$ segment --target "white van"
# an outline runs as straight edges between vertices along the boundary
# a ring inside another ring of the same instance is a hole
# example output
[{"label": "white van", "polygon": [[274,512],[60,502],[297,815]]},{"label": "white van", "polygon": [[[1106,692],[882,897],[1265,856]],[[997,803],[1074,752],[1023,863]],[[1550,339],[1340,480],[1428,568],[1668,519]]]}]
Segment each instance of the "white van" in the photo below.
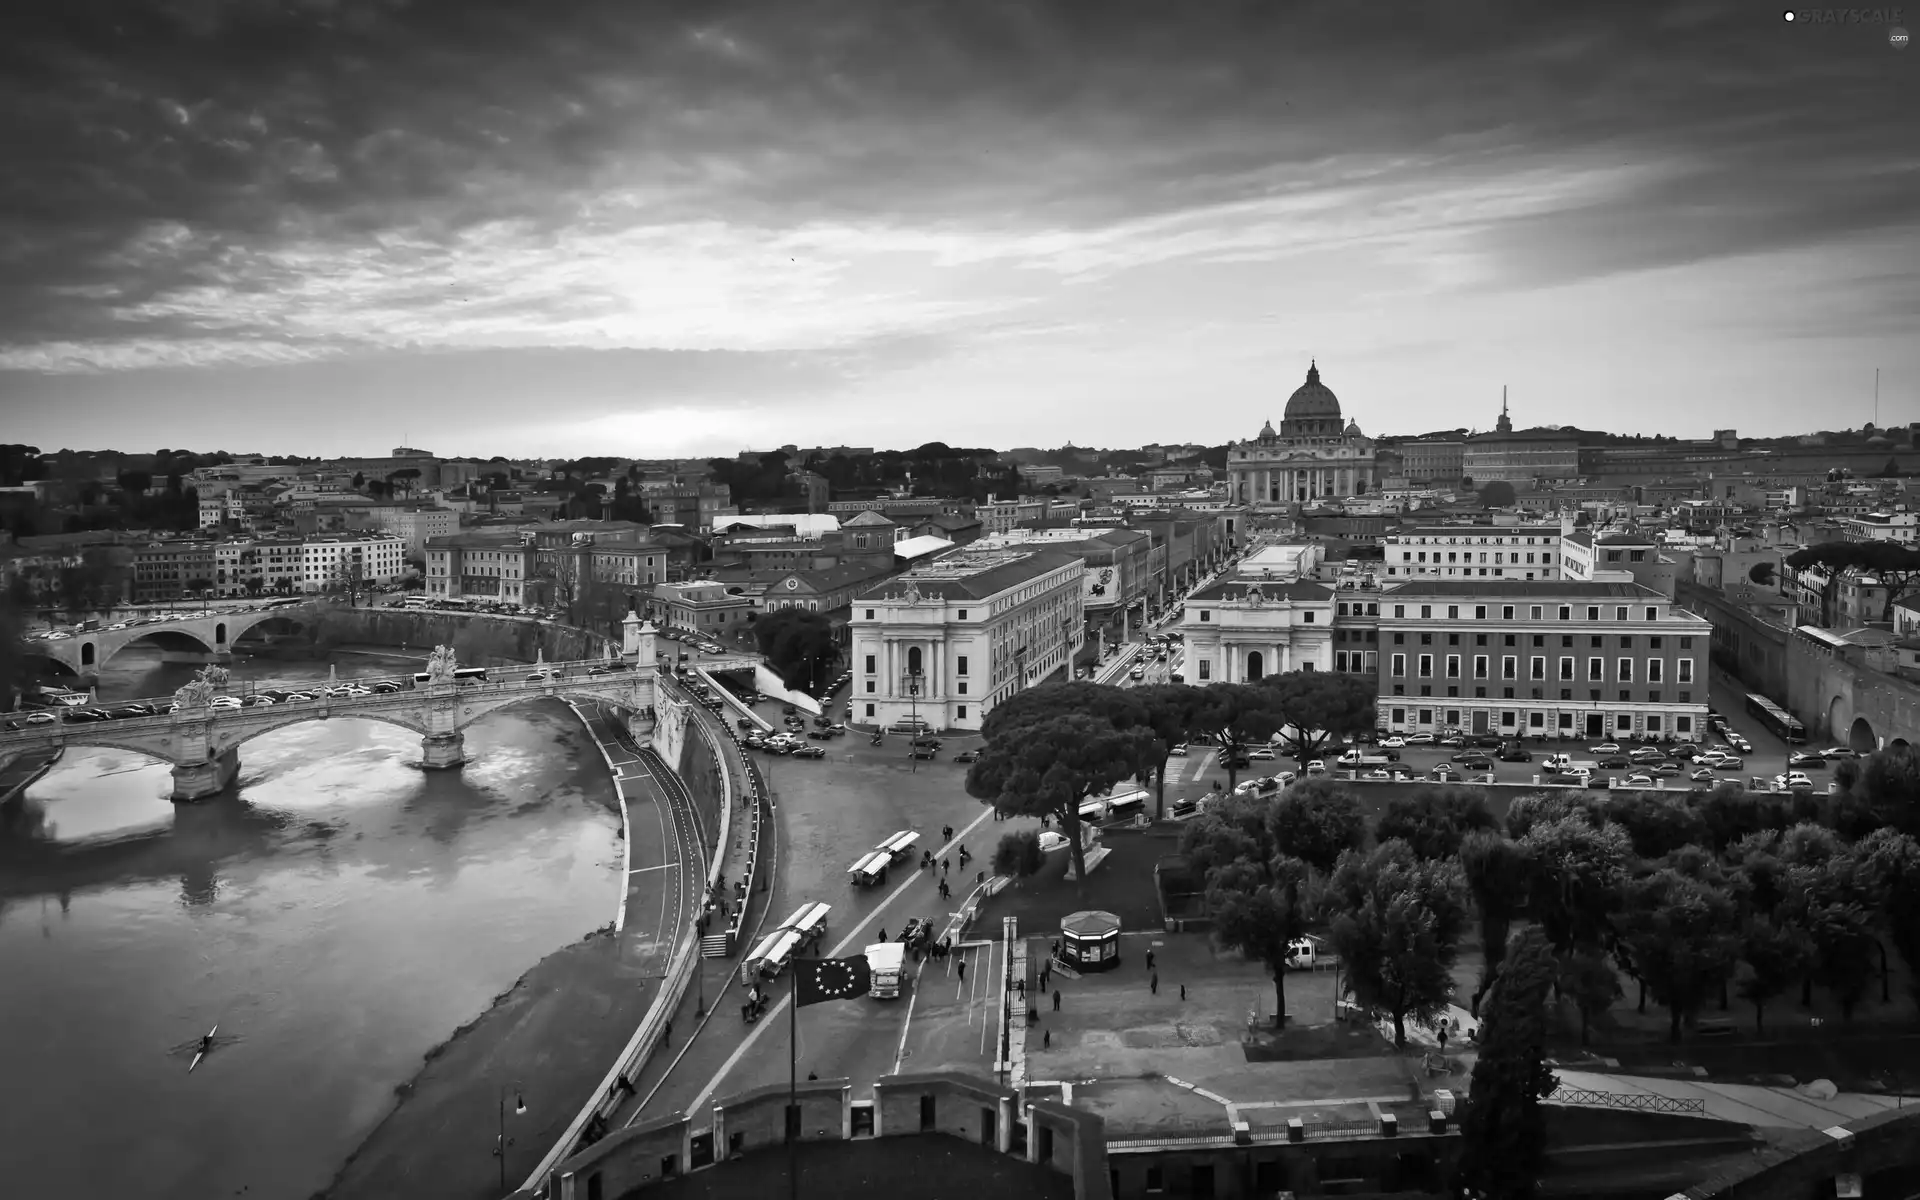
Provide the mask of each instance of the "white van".
[{"label": "white van", "polygon": [[899,942],[885,942],[866,946],[864,953],[867,960],[871,976],[870,994],[876,998],[885,999],[897,998],[901,993],[904,976],[906,946]]}]

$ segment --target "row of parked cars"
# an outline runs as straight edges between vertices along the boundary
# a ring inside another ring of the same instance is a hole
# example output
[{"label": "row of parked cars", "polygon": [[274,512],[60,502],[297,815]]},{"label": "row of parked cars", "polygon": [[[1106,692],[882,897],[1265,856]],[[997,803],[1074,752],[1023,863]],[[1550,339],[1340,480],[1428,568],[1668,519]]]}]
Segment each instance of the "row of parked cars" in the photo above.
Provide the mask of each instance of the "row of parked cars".
[{"label": "row of parked cars", "polygon": [[692,632],[670,629],[661,632],[659,636],[691,646],[705,653],[714,654],[723,653],[725,648]]}]

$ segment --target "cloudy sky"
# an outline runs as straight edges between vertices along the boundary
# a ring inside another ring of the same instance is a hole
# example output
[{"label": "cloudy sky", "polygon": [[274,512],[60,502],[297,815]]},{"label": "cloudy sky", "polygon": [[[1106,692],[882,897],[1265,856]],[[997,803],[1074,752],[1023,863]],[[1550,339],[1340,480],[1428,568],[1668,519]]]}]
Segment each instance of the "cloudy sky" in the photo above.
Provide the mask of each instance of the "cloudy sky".
[{"label": "cloudy sky", "polygon": [[1701,436],[1717,426],[1764,434],[1865,424],[1879,366],[1882,422],[1920,420],[1919,57],[1888,46],[1886,25],[1794,22],[1766,3],[1382,3],[1203,0],[771,0],[741,4],[639,0],[67,0],[5,6],[0,43],[0,438],[56,447],[330,453],[419,445],[443,454],[698,454],[797,444],[1132,445],[1248,436],[1280,413],[1311,359],[1369,434],[1492,423],[1506,385],[1516,421]]}]

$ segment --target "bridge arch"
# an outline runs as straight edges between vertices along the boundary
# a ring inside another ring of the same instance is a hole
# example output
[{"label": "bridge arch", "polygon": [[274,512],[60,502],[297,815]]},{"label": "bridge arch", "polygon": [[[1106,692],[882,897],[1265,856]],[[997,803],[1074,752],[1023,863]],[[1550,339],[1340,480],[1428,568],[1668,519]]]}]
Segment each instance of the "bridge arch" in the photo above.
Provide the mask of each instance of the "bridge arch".
[{"label": "bridge arch", "polygon": [[1847,732],[1847,746],[1856,752],[1870,753],[1879,749],[1878,740],[1871,725],[1865,717],[1856,716]]},{"label": "bridge arch", "polygon": [[338,720],[364,720],[385,724],[405,731],[415,736],[426,736],[425,723],[412,723],[387,711],[349,708],[328,712],[316,708],[286,709],[287,715],[295,718],[252,728],[236,737],[214,734],[223,751],[235,750],[260,737],[286,730],[300,724]]},{"label": "bridge arch", "polygon": [[1829,700],[1825,713],[1827,734],[1835,739],[1849,737],[1852,723],[1852,714],[1844,696],[1836,694]]},{"label": "bridge arch", "polygon": [[89,641],[82,644],[80,648],[81,667],[88,667],[96,665],[96,647],[93,642]]}]

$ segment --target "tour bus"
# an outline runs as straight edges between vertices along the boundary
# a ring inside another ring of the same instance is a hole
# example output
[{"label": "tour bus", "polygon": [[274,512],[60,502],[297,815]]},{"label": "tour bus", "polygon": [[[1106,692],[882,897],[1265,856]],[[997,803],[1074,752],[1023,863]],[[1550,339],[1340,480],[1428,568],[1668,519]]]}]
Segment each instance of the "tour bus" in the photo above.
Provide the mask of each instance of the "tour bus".
[{"label": "tour bus", "polygon": [[1748,694],[1747,713],[1757,719],[1772,734],[1788,744],[1803,744],[1807,739],[1806,731],[1802,723],[1761,694]]},{"label": "tour bus", "polygon": [[[453,671],[455,684],[468,685],[488,682],[487,667],[458,667]],[[424,687],[430,682],[431,676],[429,672],[417,672],[412,676],[415,687]]]},{"label": "tour bus", "polygon": [[1134,813],[1144,811],[1150,795],[1144,788],[1128,791],[1118,792],[1102,797],[1092,797],[1082,802],[1078,814],[1081,821],[1098,822],[1113,818],[1130,816]]},{"label": "tour bus", "polygon": [[429,603],[427,597],[423,595],[410,595],[401,601],[399,607],[411,610],[422,610],[427,608]]}]

